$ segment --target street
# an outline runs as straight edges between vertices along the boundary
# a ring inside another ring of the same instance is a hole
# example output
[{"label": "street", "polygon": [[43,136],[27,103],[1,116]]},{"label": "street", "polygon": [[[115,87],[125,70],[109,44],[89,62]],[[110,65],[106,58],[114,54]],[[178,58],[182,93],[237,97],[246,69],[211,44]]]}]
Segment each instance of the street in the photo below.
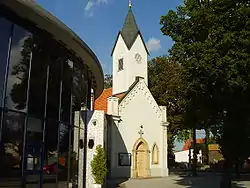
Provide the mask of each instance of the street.
[{"label": "street", "polygon": [[[198,177],[191,177],[175,175],[171,175],[168,177],[163,178],[147,179],[131,179],[124,183],[119,187],[124,188],[219,188],[220,186],[220,176],[215,174],[210,173],[204,174],[206,173],[202,174]],[[250,188],[250,181],[246,179],[244,179],[237,181],[233,181],[233,183],[232,188]]]}]

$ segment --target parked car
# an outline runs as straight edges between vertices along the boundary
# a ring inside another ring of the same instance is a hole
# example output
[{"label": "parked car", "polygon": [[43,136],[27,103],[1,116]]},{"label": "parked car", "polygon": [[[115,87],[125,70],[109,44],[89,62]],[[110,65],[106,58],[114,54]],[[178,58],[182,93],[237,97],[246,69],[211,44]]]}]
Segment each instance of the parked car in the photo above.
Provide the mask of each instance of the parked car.
[{"label": "parked car", "polygon": [[45,165],[43,168],[43,172],[47,174],[55,173],[57,168],[57,163],[56,162],[48,165]]}]

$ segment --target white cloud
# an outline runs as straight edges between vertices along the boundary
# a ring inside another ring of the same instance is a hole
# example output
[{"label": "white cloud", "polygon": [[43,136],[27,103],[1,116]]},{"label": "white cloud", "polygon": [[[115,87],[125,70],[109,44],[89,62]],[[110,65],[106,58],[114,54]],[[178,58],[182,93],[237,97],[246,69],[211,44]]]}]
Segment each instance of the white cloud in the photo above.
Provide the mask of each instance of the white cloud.
[{"label": "white cloud", "polygon": [[88,0],[87,6],[86,4],[84,11],[85,9],[85,13],[88,17],[92,17],[94,14],[93,9],[95,8],[93,7],[99,6],[103,4],[107,4],[107,0]]},{"label": "white cloud", "polygon": [[161,49],[161,41],[158,39],[154,37],[153,37],[149,38],[149,39],[146,44],[148,49],[150,52],[155,51],[157,51]]},{"label": "white cloud", "polygon": [[94,4],[92,0],[90,0],[87,4],[85,8],[85,11],[89,11],[93,6]]}]

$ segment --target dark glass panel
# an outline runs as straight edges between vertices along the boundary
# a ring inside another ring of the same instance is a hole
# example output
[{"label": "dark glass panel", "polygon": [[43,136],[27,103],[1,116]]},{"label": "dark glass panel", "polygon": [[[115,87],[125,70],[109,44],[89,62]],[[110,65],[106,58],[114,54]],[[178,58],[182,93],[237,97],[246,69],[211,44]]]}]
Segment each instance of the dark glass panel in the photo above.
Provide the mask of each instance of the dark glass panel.
[{"label": "dark glass panel", "polygon": [[86,102],[87,104],[88,90],[88,77],[87,68],[85,67],[81,69],[81,103],[85,105],[87,105]]},{"label": "dark glass panel", "polygon": [[58,159],[58,121],[53,120],[51,119],[47,119],[46,121],[45,134],[45,139],[44,156],[43,175],[44,176],[43,178],[44,188],[50,187],[50,186],[54,187],[56,186],[56,182]]},{"label": "dark glass panel", "polygon": [[42,119],[40,119],[33,117],[28,117],[27,126],[27,140],[30,142],[37,142],[41,143],[42,139],[42,126],[43,122]]},{"label": "dark glass panel", "polygon": [[1,167],[0,166],[1,172],[3,172],[2,169],[4,169],[4,173],[1,174],[2,179],[4,176],[4,179],[0,181],[2,183],[1,186],[5,184],[7,184],[4,186],[9,186],[10,181],[13,181],[13,187],[15,187],[20,184],[21,176],[21,166],[22,162],[21,161],[22,157],[23,139],[23,135],[24,131],[23,130],[25,117],[24,114],[12,112],[6,112],[5,114],[4,112],[3,127],[3,136],[2,138],[3,150],[0,154],[2,160],[0,161]]},{"label": "dark glass panel", "polygon": [[68,178],[68,173],[70,165],[69,158],[69,149],[70,144],[69,143],[70,135],[70,131],[69,126],[62,123],[59,126],[59,147],[58,166],[58,179],[59,187],[67,187],[67,183],[69,176]]},{"label": "dark glass panel", "polygon": [[61,117],[61,121],[62,121],[69,124],[70,123],[71,111],[71,98],[72,80],[73,66],[73,62],[69,61],[63,63],[63,67],[62,88],[62,94],[61,111],[62,115]]},{"label": "dark glass panel", "polygon": [[61,72],[61,58],[57,57],[50,57],[49,74],[49,81],[47,97],[48,97],[47,106],[47,117],[51,118],[55,120],[59,120],[59,116],[60,94],[60,86],[61,82],[60,78]]},{"label": "dark glass panel", "polygon": [[[80,129],[77,127],[71,127],[70,132],[70,145],[69,149],[70,155],[70,169],[69,180],[73,187],[78,185],[78,181],[79,159],[78,161],[79,153],[79,149],[78,145],[79,139]],[[75,119],[77,119],[76,117]]]},{"label": "dark glass panel", "polygon": [[31,51],[33,47],[33,42],[31,34],[20,26],[15,25],[13,31],[12,44],[11,46],[10,61],[8,73],[8,80],[6,96],[6,105],[8,108],[22,111],[26,111],[27,107],[26,105],[27,93],[28,81],[29,71],[29,67],[31,55]]},{"label": "dark glass panel", "polygon": [[86,105],[86,101],[88,86],[87,69],[82,67],[80,68],[77,63],[74,63],[73,72],[73,88],[72,92],[73,98],[73,111],[77,111],[81,109],[82,106]]},{"label": "dark glass panel", "polygon": [[25,188],[39,188],[40,186],[40,174],[29,174],[25,177],[26,179]]},{"label": "dark glass panel", "polygon": [[73,98],[73,105],[72,103],[73,111],[75,111],[80,110],[81,106],[81,98],[82,92],[81,94],[82,88],[82,83],[81,85],[82,77],[82,73],[80,68],[75,65],[77,64],[74,64],[73,71],[73,88],[72,92]]},{"label": "dark glass panel", "polygon": [[26,188],[28,188],[39,187],[40,183],[40,173],[42,168],[41,167],[42,146],[42,133],[43,121],[40,119],[33,117],[28,117],[27,125],[26,142],[25,160],[24,165],[26,184]]},{"label": "dark glass panel", "polygon": [[34,116],[40,117],[44,117],[45,98],[46,86],[47,71],[48,61],[48,54],[46,51],[46,47],[43,41],[43,38],[36,35],[34,35],[33,38],[34,43],[34,47],[32,53],[32,61],[31,68],[29,96],[28,112]]},{"label": "dark glass panel", "polygon": [[[3,163],[2,163],[4,155],[2,155],[4,152],[4,144],[5,143],[1,142],[1,137],[0,138],[0,169],[3,169]],[[2,114],[3,112],[1,108],[0,109],[0,124],[2,121]],[[2,135],[3,131],[2,127],[0,127],[0,136]],[[4,172],[0,170],[0,178],[2,177],[4,173],[2,173]],[[0,182],[1,182],[1,178],[0,180]],[[0,183],[0,188],[1,186],[1,185]]]},{"label": "dark glass panel", "polygon": [[0,107],[4,106],[3,105],[3,93],[5,81],[6,68],[7,64],[7,59],[8,55],[10,38],[11,32],[11,27],[12,23],[1,17],[0,18]]}]

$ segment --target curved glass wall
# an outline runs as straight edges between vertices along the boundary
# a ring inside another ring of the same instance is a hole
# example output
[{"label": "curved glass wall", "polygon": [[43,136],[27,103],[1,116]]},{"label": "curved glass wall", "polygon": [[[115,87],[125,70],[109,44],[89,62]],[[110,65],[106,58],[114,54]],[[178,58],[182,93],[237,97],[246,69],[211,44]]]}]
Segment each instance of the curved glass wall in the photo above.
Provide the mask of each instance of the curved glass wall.
[{"label": "curved glass wall", "polygon": [[80,114],[81,107],[90,104],[90,95],[91,81],[86,68],[71,54],[62,46],[42,32],[34,28],[21,26],[0,15],[0,170],[0,187],[10,187],[14,188],[25,187],[30,188],[79,187],[78,176],[80,163],[78,161],[81,154],[81,150],[78,146],[79,139],[83,132],[81,113]]}]

